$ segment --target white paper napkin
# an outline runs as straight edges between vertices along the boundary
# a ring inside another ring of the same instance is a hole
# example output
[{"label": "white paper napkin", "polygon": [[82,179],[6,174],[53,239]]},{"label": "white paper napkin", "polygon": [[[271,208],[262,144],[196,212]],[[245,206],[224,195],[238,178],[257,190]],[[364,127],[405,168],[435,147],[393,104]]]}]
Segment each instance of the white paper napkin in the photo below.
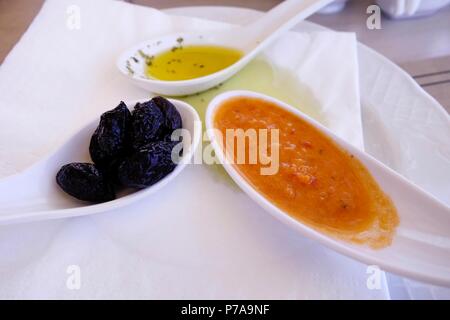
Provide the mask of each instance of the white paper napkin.
[{"label": "white paper napkin", "polygon": [[[366,266],[344,257],[300,236],[268,215],[251,201],[239,190],[217,176],[206,166],[194,165],[188,167],[174,182],[156,194],[125,209],[84,217],[4,227],[0,227],[0,298],[367,298],[387,298],[387,289],[383,278],[380,290],[368,290]],[[115,59],[121,51],[132,45],[155,35],[184,30],[212,30],[230,27],[224,24],[189,18],[170,17],[158,11],[114,1],[62,0],[49,0],[0,68],[0,176],[5,176],[21,170],[54,149],[82,125],[122,100],[130,100],[147,96],[146,92],[132,86],[115,69]],[[326,125],[342,137],[362,148],[362,133],[360,116],[355,35],[329,32],[311,34],[287,35],[265,53],[277,67],[294,71],[296,80],[313,93],[318,103],[320,117]]]}]

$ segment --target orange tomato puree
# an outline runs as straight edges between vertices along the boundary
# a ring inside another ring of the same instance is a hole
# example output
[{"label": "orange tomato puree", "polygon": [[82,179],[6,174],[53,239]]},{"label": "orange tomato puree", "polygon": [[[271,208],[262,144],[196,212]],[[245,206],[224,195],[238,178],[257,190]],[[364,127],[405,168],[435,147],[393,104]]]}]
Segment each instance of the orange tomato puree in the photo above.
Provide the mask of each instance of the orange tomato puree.
[{"label": "orange tomato puree", "polygon": [[311,125],[295,115],[273,103],[261,99],[245,97],[237,97],[224,102],[218,109],[214,117],[214,127],[222,132],[225,144],[226,129],[279,129],[279,168],[277,173],[272,175],[262,175],[260,170],[263,166],[259,160],[255,163],[233,164],[240,174],[260,193],[278,207],[286,212],[292,217],[318,230],[334,237],[354,243],[366,245],[374,249],[388,246],[392,241],[399,219],[395,208],[391,200],[380,188],[369,172],[359,160],[336,144],[329,138]]}]

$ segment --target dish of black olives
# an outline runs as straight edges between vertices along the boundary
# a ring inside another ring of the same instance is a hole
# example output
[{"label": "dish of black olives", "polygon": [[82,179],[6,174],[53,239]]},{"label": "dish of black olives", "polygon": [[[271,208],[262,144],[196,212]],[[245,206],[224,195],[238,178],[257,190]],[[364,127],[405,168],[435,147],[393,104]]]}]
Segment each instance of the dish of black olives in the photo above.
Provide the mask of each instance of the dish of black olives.
[{"label": "dish of black olives", "polygon": [[182,119],[174,105],[168,100],[162,97],[156,97],[144,103],[137,103],[131,113],[125,102],[120,102],[117,107],[102,114],[98,125],[91,138],[89,146],[89,153],[93,163],[70,163],[63,166],[56,175],[56,182],[66,193],[80,200],[98,203],[114,200],[116,196],[116,192],[122,188],[142,189],[151,186],[162,179],[175,169],[178,159],[182,152],[182,147],[176,147],[179,141],[172,141],[172,135],[175,130],[182,128]]}]

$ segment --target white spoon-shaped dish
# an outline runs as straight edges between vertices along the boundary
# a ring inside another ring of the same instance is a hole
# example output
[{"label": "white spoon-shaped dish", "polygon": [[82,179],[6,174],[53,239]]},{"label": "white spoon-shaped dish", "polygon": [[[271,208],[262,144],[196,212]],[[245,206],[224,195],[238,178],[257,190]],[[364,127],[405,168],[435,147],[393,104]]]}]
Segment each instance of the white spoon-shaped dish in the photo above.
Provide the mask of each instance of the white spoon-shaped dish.
[{"label": "white spoon-shaped dish", "polygon": [[[335,135],[321,124],[307,116],[295,108],[269,96],[249,91],[230,91],[217,96],[210,102],[206,114],[206,129],[216,154],[230,176],[250,197],[275,217],[307,237],[316,240],[334,250],[365,263],[378,266],[382,269],[408,277],[440,285],[450,286],[450,208],[416,186],[371,156],[347,143]],[[214,134],[214,117],[217,110],[228,99],[239,96],[260,98],[273,103],[289,111],[312,125],[360,160],[367,168],[383,190],[393,201],[398,211],[400,222],[391,245],[385,249],[374,250],[364,246],[359,246],[335,239],[312,228],[295,219],[280,209],[255,190],[231,164],[225,161],[224,153]]]},{"label": "white spoon-shaped dish", "polygon": [[[7,224],[27,222],[39,220],[72,217],[97,213],[126,206],[147,196],[159,190],[177,176],[185,167],[192,157],[200,141],[201,135],[201,122],[195,109],[185,102],[174,100],[170,100],[175,106],[181,115],[183,128],[189,131],[191,142],[184,144],[183,155],[175,169],[171,173],[155,184],[145,189],[125,191],[112,201],[96,204],[80,201],[66,194],[56,183],[56,175],[59,169],[65,164],[73,162],[92,162],[88,151],[90,139],[99,122],[100,116],[91,122],[71,137],[51,155],[41,160],[24,171],[0,180],[0,224]],[[129,102],[125,101],[129,108],[133,108],[137,102],[144,102],[149,100],[148,98]]]},{"label": "white spoon-shaped dish", "polygon": [[[235,27],[225,31],[210,33],[180,33],[167,35],[149,40],[136,45],[122,53],[117,61],[117,66],[120,71],[124,75],[136,85],[151,92],[165,95],[178,96],[191,94],[203,91],[213,87],[228,79],[250,62],[254,57],[275,40],[284,32],[295,26],[298,22],[308,17],[334,0],[286,0],[272,9],[254,23],[244,27]],[[147,77],[145,57],[151,57],[181,45],[184,46],[195,45],[228,47],[242,51],[243,57],[231,66],[209,75],[188,80],[174,81],[164,81]]]}]

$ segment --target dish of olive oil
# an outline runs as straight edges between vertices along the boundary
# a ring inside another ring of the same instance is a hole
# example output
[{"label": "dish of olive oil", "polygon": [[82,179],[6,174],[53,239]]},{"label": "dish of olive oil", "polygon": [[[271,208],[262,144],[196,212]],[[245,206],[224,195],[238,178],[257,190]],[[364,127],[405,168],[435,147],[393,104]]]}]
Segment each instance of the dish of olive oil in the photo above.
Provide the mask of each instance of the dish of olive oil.
[{"label": "dish of olive oil", "polygon": [[146,75],[151,78],[168,81],[175,81],[192,79],[206,76],[226,68],[239,60],[243,55],[241,51],[231,48],[216,46],[180,46],[175,47],[170,50],[157,55],[147,64],[146,71]]}]

